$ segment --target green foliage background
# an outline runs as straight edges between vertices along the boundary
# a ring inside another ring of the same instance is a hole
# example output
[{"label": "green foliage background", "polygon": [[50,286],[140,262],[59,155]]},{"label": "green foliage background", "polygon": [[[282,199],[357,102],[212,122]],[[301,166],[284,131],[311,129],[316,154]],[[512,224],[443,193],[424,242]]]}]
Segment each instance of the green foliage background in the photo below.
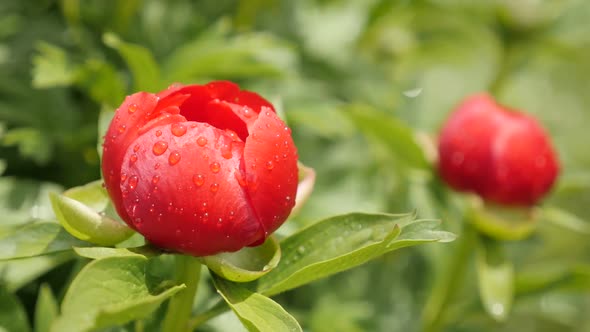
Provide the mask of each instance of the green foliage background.
[{"label": "green foliage background", "polygon": [[[427,325],[430,303],[440,301],[438,328],[450,331],[590,331],[590,154],[587,148],[590,107],[590,2],[583,0],[544,1],[390,0],[253,0],[249,1],[127,0],[42,0],[18,1],[0,0],[0,238],[34,219],[53,219],[47,193],[99,179],[99,124],[129,94],[138,90],[157,91],[174,82],[202,83],[215,79],[230,79],[269,98],[284,115],[293,130],[301,161],[317,170],[317,187],[304,209],[279,231],[287,234],[318,219],[350,211],[401,212],[416,210],[420,217],[442,218],[444,227],[460,235],[463,231],[462,197],[441,185],[430,165],[435,134],[451,108],[470,92],[489,91],[503,103],[536,115],[551,134],[562,161],[562,173],[556,188],[543,204],[537,228],[528,239],[502,244],[515,267],[514,300],[508,319],[500,323],[486,314],[479,297],[475,263],[469,253],[461,280],[443,296],[436,289],[462,245],[428,246],[397,251],[356,269],[280,295],[277,299],[308,331],[420,331]],[[49,312],[40,317],[52,316],[51,292],[61,299],[71,275],[82,267],[70,254],[58,254],[0,263],[0,323],[0,330],[15,331],[34,322],[35,331],[44,331],[42,318],[35,319],[35,306]],[[224,314],[202,328],[208,331],[236,330],[240,325]]]}]

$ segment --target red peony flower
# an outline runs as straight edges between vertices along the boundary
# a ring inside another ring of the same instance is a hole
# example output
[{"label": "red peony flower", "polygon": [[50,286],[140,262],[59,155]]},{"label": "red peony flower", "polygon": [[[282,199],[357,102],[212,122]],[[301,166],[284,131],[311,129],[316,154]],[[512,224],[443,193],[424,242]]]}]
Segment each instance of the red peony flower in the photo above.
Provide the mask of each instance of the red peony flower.
[{"label": "red peony flower", "polygon": [[256,93],[241,90],[235,83],[220,81],[202,85],[175,85],[157,94],[141,92],[129,96],[117,110],[106,135],[103,150],[102,170],[108,192],[119,214],[125,222],[156,246],[197,256],[236,251],[246,246],[254,246],[260,244],[285,221],[294,205],[298,178],[297,153],[288,127],[280,120],[271,104]]},{"label": "red peony flower", "polygon": [[439,139],[439,171],[442,178],[452,187],[457,190],[474,192],[487,201],[506,205],[527,206],[535,204],[550,190],[559,172],[559,166],[556,154],[546,133],[533,117],[497,104],[489,95],[481,94],[469,97],[452,113],[443,127]]}]

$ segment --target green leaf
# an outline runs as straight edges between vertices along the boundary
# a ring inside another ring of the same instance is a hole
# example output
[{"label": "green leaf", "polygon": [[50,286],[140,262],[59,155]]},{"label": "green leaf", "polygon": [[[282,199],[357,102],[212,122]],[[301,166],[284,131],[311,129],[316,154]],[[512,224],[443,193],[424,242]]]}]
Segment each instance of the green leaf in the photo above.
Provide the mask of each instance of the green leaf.
[{"label": "green leaf", "polygon": [[278,76],[293,66],[295,61],[293,52],[290,46],[268,34],[257,33],[241,34],[231,38],[227,37],[229,29],[223,20],[197,38],[184,44],[173,52],[166,60],[162,66],[166,82],[194,80],[196,78],[219,77],[251,77]]},{"label": "green leaf", "polygon": [[[37,182],[10,177],[0,177],[0,215],[2,215],[2,222],[0,226],[0,230],[5,229],[10,229],[28,222],[33,219],[50,219],[54,217],[48,195],[49,192],[56,192],[64,190],[61,187],[55,184],[43,182]],[[2,237],[2,232],[0,232],[0,237]]]},{"label": "green leaf", "polygon": [[216,274],[221,277],[228,280],[238,282],[244,282],[256,280],[269,272],[278,265],[281,256],[281,252],[279,244],[273,237],[269,237],[264,244],[254,247],[246,247],[234,253],[222,253],[212,256],[201,257],[202,264],[204,264]]},{"label": "green leaf", "polygon": [[49,88],[59,86],[68,86],[74,81],[75,73],[75,68],[71,68],[69,60],[65,51],[59,47],[43,42],[41,42],[36,46],[38,54],[34,55],[32,60],[33,64],[32,74],[33,78],[32,83],[34,88]]},{"label": "green leaf", "polygon": [[581,234],[590,235],[590,223],[589,223],[570,213],[561,209],[553,207],[543,207],[540,211],[542,218],[558,226],[571,231],[576,232]]},{"label": "green leaf", "polygon": [[25,332],[30,331],[30,328],[24,307],[16,296],[10,293],[3,287],[0,286],[0,330],[12,332]]},{"label": "green leaf", "polygon": [[9,146],[17,146],[20,154],[24,157],[28,158],[40,165],[44,165],[48,163],[51,157],[53,148],[52,142],[43,132],[38,129],[34,128],[21,127],[19,128],[11,129],[6,132],[1,139],[2,145]]},{"label": "green leaf", "polygon": [[505,257],[500,243],[489,239],[483,239],[484,242],[480,244],[477,250],[476,260],[477,266],[479,293],[485,309],[493,318],[499,321],[504,321],[508,316],[512,303],[514,295],[514,268],[511,262]]},{"label": "green leaf", "polygon": [[159,279],[155,279],[146,272],[148,261],[145,257],[135,255],[133,256],[111,257],[95,260],[82,269],[72,283],[66,294],[61,307],[61,314],[53,325],[51,331],[60,332],[74,331],[78,332],[94,330],[116,325],[121,325],[132,320],[144,318],[149,315],[164,301],[185,287],[184,285],[171,286],[169,282]]},{"label": "green leaf", "polygon": [[67,196],[71,195],[78,198],[98,208],[101,203],[108,202],[108,196],[99,194],[104,190],[98,186],[97,182],[94,182],[89,185],[82,187],[70,190],[62,195],[51,193],[50,197],[55,214],[62,225],[68,232],[79,239],[101,245],[110,246],[121,242],[127,239],[134,234],[134,231],[121,222],[110,217],[102,212],[98,212],[91,207],[82,202]]},{"label": "green leaf", "polygon": [[334,217],[321,221],[287,238],[281,242],[283,257],[277,268],[261,278],[257,282],[257,291],[270,296],[294,288],[362,264],[381,255],[396,249],[428,242],[445,241],[450,241],[455,238],[451,233],[433,230],[439,223],[435,221],[421,220],[414,220],[414,216],[409,215],[372,214],[353,213]]},{"label": "green leaf", "polygon": [[38,222],[21,227],[13,233],[6,235],[0,239],[0,260],[30,257],[48,254],[72,249],[73,246],[86,246],[90,244],[81,241],[71,236],[58,224],[54,222]]},{"label": "green leaf", "polygon": [[118,38],[115,34],[108,33],[103,35],[103,40],[106,45],[118,51],[126,62],[133,76],[134,85],[133,90],[136,91],[157,92],[160,88],[160,73],[158,65],[151,52],[145,47],[138,45],[124,42]]},{"label": "green leaf", "polygon": [[35,309],[35,332],[49,332],[52,323],[58,315],[58,305],[57,301],[50,288],[47,284],[43,284],[40,288]]},{"label": "green leaf", "polygon": [[297,331],[302,331],[297,321],[278,304],[269,298],[261,294],[252,292],[239,284],[214,276],[213,279],[216,287],[224,299],[249,331],[270,332]]},{"label": "green leaf", "polygon": [[397,160],[407,166],[415,168],[429,168],[430,164],[426,158],[422,149],[417,143],[415,135],[411,129],[392,116],[377,111],[369,107],[363,106],[354,106],[349,111],[349,115],[357,126],[368,136],[383,144],[393,154],[397,157]]},{"label": "green leaf", "polygon": [[145,258],[149,258],[153,256],[157,255],[161,252],[153,247],[147,245],[142,247],[130,248],[122,248],[100,247],[75,247],[74,250],[79,256],[92,259],[99,259],[108,257],[119,256],[131,256],[136,255],[141,256]]},{"label": "green leaf", "polygon": [[98,132],[97,147],[98,155],[102,161],[103,148],[102,144],[104,140],[103,136],[107,134],[106,133],[114,116],[114,109],[106,105],[103,105],[100,110],[98,122]]},{"label": "green leaf", "polygon": [[0,284],[4,284],[8,291],[14,292],[51,270],[75,257],[71,252],[66,251],[60,253],[33,257],[25,259],[20,259],[4,261],[0,261]]}]

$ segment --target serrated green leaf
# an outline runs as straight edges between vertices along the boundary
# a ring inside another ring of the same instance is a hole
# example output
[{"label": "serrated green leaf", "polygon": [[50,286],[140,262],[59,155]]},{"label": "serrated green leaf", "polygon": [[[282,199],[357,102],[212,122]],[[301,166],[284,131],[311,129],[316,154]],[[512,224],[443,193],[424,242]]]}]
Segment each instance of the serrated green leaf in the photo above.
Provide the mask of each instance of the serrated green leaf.
[{"label": "serrated green leaf", "polygon": [[35,311],[35,332],[49,332],[52,323],[58,315],[58,305],[57,301],[50,288],[47,284],[43,284],[40,288],[39,293],[36,304]]},{"label": "serrated green leaf", "polygon": [[484,307],[488,313],[495,319],[499,321],[503,321],[507,318],[510,311],[514,295],[514,268],[511,262],[507,260],[502,251],[501,244],[491,240],[484,239],[485,243],[481,243],[477,250],[476,261],[478,276],[478,284],[480,296]]},{"label": "serrated green leaf", "polygon": [[81,241],[73,237],[69,234],[58,224],[54,222],[36,222],[22,227],[6,235],[0,239],[0,260],[23,258],[49,254],[67,250],[71,250],[73,246],[87,246],[91,244]]},{"label": "serrated green leaf", "polygon": [[429,242],[454,240],[454,235],[446,232],[433,230],[438,223],[434,221],[420,220],[414,220],[414,216],[409,215],[372,214],[353,213],[334,217],[321,221],[287,238],[281,242],[283,257],[277,268],[258,280],[256,287],[258,291],[270,296],[311,282],[362,264],[383,254],[399,248]]},{"label": "serrated green leaf", "polygon": [[213,279],[216,287],[226,302],[250,332],[274,332],[303,331],[297,321],[277,303],[262,294],[252,292],[239,284],[214,276]]},{"label": "serrated green leaf", "polygon": [[73,281],[64,298],[61,309],[61,314],[53,325],[51,331],[58,332],[64,332],[73,331],[78,332],[94,330],[116,325],[121,325],[132,320],[144,318],[149,315],[164,301],[186,286],[182,285],[172,286],[162,280],[152,280],[146,272],[148,261],[145,257],[136,255],[134,256],[108,257],[96,260],[84,267]]},{"label": "serrated green leaf", "polygon": [[[79,239],[93,243],[108,246],[117,244],[127,239],[133,235],[134,231],[122,223],[110,217],[103,213],[99,212],[79,201],[66,196],[66,194],[62,195],[51,193],[50,197],[54,211],[61,225],[71,234]],[[82,192],[79,196],[95,204],[99,204],[94,199],[91,188]]]},{"label": "serrated green leaf", "polygon": [[133,90],[136,91],[157,92],[160,88],[160,74],[159,67],[150,50],[142,46],[125,42],[119,39],[115,34],[108,33],[103,36],[103,40],[106,45],[118,51],[123,59],[125,60],[133,76],[134,85]]},{"label": "serrated green leaf", "polygon": [[424,154],[423,150],[418,144],[413,131],[395,118],[384,113],[379,112],[369,107],[363,106],[355,106],[350,109],[348,113],[351,118],[358,127],[369,137],[375,139],[386,147],[397,159],[401,163],[410,167],[428,169],[430,165]]},{"label": "serrated green leaf", "polygon": [[254,247],[246,247],[234,253],[222,253],[212,256],[201,257],[201,262],[216,274],[228,280],[236,282],[245,282],[255,280],[266,274],[278,265],[281,255],[280,247],[277,241],[271,236],[262,245]]},{"label": "serrated green leaf", "polygon": [[0,286],[0,330],[19,332],[27,332],[31,330],[28,322],[26,313],[24,307],[16,296],[10,293],[3,287]]}]

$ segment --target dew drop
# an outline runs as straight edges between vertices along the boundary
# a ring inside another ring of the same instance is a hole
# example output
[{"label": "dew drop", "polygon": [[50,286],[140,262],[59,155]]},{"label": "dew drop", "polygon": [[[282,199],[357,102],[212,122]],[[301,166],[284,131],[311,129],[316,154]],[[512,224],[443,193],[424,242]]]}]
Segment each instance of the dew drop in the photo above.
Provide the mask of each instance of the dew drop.
[{"label": "dew drop", "polygon": [[172,151],[169,156],[168,161],[170,165],[175,165],[180,161],[181,157],[180,153],[177,151]]},{"label": "dew drop", "polygon": [[157,184],[160,178],[160,176],[156,175],[155,174],[152,178],[152,182],[154,185]]},{"label": "dew drop", "polygon": [[127,174],[124,172],[121,173],[120,182],[124,182],[127,178]]},{"label": "dew drop", "polygon": [[118,132],[121,133],[123,133],[126,129],[126,125],[120,125],[118,128]]},{"label": "dew drop", "polygon": [[205,222],[208,220],[209,216],[209,215],[206,211],[203,215],[202,221],[203,220]]},{"label": "dew drop", "polygon": [[156,130],[155,135],[156,137],[160,137],[162,135],[162,131],[160,130]]},{"label": "dew drop", "polygon": [[213,173],[218,173],[220,170],[220,164],[218,162],[214,162],[210,164],[210,168]]},{"label": "dew drop", "polygon": [[204,210],[205,212],[208,206],[207,202],[203,202],[201,206],[200,210],[204,212]]},{"label": "dew drop", "polygon": [[233,210],[229,212],[229,215],[228,220],[230,220],[230,221],[234,219],[235,217],[235,213]]},{"label": "dew drop", "polygon": [[128,185],[130,190],[135,190],[135,189],[137,186],[138,181],[138,177],[134,175],[129,178]]},{"label": "dew drop", "polygon": [[243,113],[246,118],[250,118],[252,116],[251,112],[252,113],[247,107],[244,107],[243,112]]},{"label": "dew drop", "polygon": [[232,156],[232,144],[231,142],[228,144],[226,144],[222,146],[220,150],[221,152],[222,157],[226,159],[230,159]]},{"label": "dew drop", "polygon": [[273,169],[274,168],[274,164],[273,162],[269,160],[270,161],[267,161],[265,165],[267,170],[269,170],[269,171]]},{"label": "dew drop", "polygon": [[154,155],[158,156],[163,154],[167,149],[168,148],[168,144],[166,142],[162,141],[159,141],[155,143],[152,150]]},{"label": "dew drop", "polygon": [[152,204],[149,210],[150,213],[154,213],[155,211],[155,204]]},{"label": "dew drop", "polygon": [[135,111],[136,113],[137,108],[138,108],[137,104],[134,103],[130,105],[128,109],[128,113],[133,114]]},{"label": "dew drop", "polygon": [[179,237],[180,237],[182,233],[181,230],[177,229],[175,232],[176,236]]},{"label": "dew drop", "polygon": [[139,152],[137,151],[141,148],[140,147],[138,144],[134,146],[133,151],[135,152]]},{"label": "dew drop", "polygon": [[246,187],[247,183],[245,179],[239,171],[237,172],[235,172],[234,175],[238,183],[241,187]]},{"label": "dew drop", "polygon": [[154,169],[156,170],[159,169],[160,165],[161,164],[157,163],[154,165]]},{"label": "dew drop", "polygon": [[171,125],[171,133],[176,136],[178,137],[182,136],[186,133],[187,129],[186,126],[180,123],[175,123]]},{"label": "dew drop", "polygon": [[218,222],[217,220],[218,224],[220,224],[224,221],[223,220],[222,218],[218,218]]},{"label": "dew drop", "polygon": [[138,158],[136,154],[132,154],[130,157],[130,163],[134,163],[136,162]]},{"label": "dew drop", "polygon": [[205,180],[205,176],[204,176],[200,174],[197,174],[193,176],[192,180],[194,184],[198,187],[202,186],[203,185]]},{"label": "dew drop", "polygon": [[226,134],[231,138],[233,142],[239,141],[240,140],[238,136],[233,130],[227,129],[226,130]]},{"label": "dew drop", "polygon": [[197,144],[202,147],[206,145],[207,143],[207,139],[204,137],[201,136],[197,138]]},{"label": "dew drop", "polygon": [[210,190],[211,192],[216,193],[219,189],[219,184],[215,183],[213,183],[212,185],[211,183]]}]

